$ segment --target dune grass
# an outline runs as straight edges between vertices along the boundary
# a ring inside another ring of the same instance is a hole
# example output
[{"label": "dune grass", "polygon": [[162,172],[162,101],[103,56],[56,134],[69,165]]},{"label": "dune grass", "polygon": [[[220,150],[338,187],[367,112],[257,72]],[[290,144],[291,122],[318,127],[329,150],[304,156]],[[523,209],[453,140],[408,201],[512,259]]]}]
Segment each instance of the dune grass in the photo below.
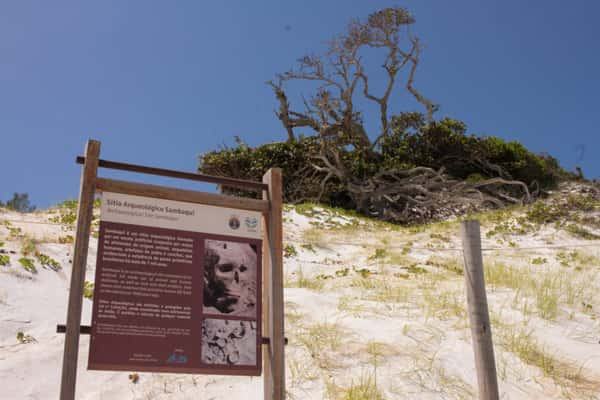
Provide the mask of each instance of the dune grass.
[{"label": "dune grass", "polygon": [[556,352],[552,352],[535,337],[533,329],[521,324],[516,325],[496,324],[494,332],[495,342],[504,350],[512,353],[524,363],[539,369],[543,376],[552,380],[561,390],[566,397],[574,399],[589,398],[600,390],[600,380],[587,376],[584,371],[584,366],[558,356]]}]

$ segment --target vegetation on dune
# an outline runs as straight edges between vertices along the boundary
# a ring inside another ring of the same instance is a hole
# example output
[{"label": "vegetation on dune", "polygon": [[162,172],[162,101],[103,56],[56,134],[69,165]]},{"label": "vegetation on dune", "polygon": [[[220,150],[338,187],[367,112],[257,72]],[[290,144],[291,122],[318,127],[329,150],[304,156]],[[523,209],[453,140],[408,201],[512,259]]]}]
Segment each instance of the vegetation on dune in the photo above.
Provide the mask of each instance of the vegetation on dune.
[{"label": "vegetation on dune", "polygon": [[[226,147],[201,155],[199,172],[259,181],[268,168],[281,167],[284,175],[284,200],[293,203],[311,201],[354,210],[368,216],[397,223],[412,223],[444,218],[450,213],[459,213],[532,201],[543,189],[553,187],[559,180],[575,176],[564,171],[552,156],[534,154],[518,142],[508,142],[495,137],[480,137],[468,134],[465,124],[453,118],[434,119],[438,106],[419,92],[415,85],[415,76],[423,47],[418,37],[407,29],[416,21],[407,9],[396,7],[373,12],[365,21],[353,20],[343,34],[333,39],[324,55],[303,57],[298,62],[298,67],[279,75],[268,83],[273,89],[279,108],[276,113],[287,133],[287,142],[268,144],[252,148],[239,139],[237,147]],[[425,109],[424,113],[392,109],[391,95],[405,76],[404,89]],[[295,109],[290,102],[288,83],[303,82],[314,87],[313,95],[304,101],[304,110]],[[362,112],[356,105],[362,96],[361,105],[370,104],[379,110],[378,132],[368,132]],[[381,75],[366,73],[365,58],[383,55]],[[384,85],[383,93],[377,94],[370,85],[370,79],[379,79]],[[254,195],[230,188],[223,188],[228,192],[247,195]]]},{"label": "vegetation on dune", "polygon": [[0,207],[3,207],[20,212],[33,212],[36,208],[35,206],[30,204],[29,195],[26,193],[18,193],[14,192],[13,197],[5,202],[0,201]]}]

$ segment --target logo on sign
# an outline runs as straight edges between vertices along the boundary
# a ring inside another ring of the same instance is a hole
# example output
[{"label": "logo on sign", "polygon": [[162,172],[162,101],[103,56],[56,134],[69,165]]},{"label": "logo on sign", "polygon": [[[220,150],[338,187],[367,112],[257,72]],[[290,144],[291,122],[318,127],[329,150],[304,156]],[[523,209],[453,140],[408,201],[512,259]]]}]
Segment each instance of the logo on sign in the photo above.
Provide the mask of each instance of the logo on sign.
[{"label": "logo on sign", "polygon": [[240,221],[238,217],[234,215],[232,215],[229,220],[229,222],[228,224],[231,229],[236,230],[240,227]]},{"label": "logo on sign", "polygon": [[183,364],[187,363],[188,359],[188,356],[184,354],[183,350],[179,349],[175,349],[174,351],[169,357],[166,362],[168,363],[175,364]]},{"label": "logo on sign", "polygon": [[255,230],[258,224],[258,219],[255,217],[246,217],[244,222],[245,222],[246,227],[250,230]]}]

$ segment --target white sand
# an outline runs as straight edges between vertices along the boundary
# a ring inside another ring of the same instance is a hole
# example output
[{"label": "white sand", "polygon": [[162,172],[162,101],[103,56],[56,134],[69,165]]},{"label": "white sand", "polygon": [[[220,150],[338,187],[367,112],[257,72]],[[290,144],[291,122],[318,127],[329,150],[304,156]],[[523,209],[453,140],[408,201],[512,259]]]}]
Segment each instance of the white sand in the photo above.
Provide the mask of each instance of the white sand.
[{"label": "white sand", "polygon": [[[426,263],[432,255],[442,259],[460,258],[460,252],[437,250],[461,247],[456,231],[439,230],[447,239],[432,239],[433,228],[417,233],[368,228],[363,221],[355,227],[339,229],[341,225],[352,224],[352,218],[331,214],[321,208],[316,216],[307,217],[289,209],[285,215],[285,244],[293,245],[298,254],[285,258],[287,331],[287,387],[291,399],[310,399],[341,398],[349,387],[371,382],[385,399],[439,399],[472,398],[477,388],[468,322],[459,312],[465,308],[463,277]],[[64,336],[55,332],[56,324],[65,322],[72,244],[58,244],[58,237],[75,234],[58,225],[45,224],[52,215],[42,211],[26,215],[2,210],[0,214],[0,238],[11,259],[10,266],[0,266],[0,376],[2,399],[53,399],[58,397]],[[545,320],[535,310],[526,313],[512,288],[488,288],[490,308],[506,327],[497,329],[496,355],[502,399],[599,398],[590,387],[600,388],[600,325],[597,318],[600,305],[596,297],[588,298],[590,306],[559,304],[557,317]],[[139,373],[139,382],[131,383],[126,372],[86,371],[89,338],[82,334],[80,343],[77,399],[262,399],[262,378]],[[546,354],[566,365],[578,367],[586,377],[586,390],[579,390],[577,381],[555,379],[532,362],[525,362],[515,351],[500,345],[500,336],[507,337],[507,325],[529,332]],[[26,271],[16,261],[22,256],[19,242],[8,238],[8,228],[1,223],[7,220],[41,242],[39,250],[60,262],[63,268],[57,272],[37,265],[37,275]],[[534,257],[545,257],[549,262],[534,267],[541,272],[566,270],[557,260],[557,253],[573,251],[555,248],[523,251],[485,252],[486,264],[500,260],[516,267],[527,266]],[[590,244],[548,227],[537,233],[512,237],[518,247],[545,246],[550,239],[555,244]],[[587,265],[584,271],[568,270],[575,280],[579,273],[585,273],[591,287],[600,287],[599,265]],[[93,281],[97,240],[91,239],[86,280]],[[389,293],[405,293],[404,301],[375,297],[386,284],[391,285]],[[84,299],[82,323],[89,325],[92,301]],[[510,245],[484,236],[484,247],[506,247]],[[35,338],[33,342],[22,344],[15,339],[18,331]],[[373,258],[376,248],[386,249],[387,257]],[[579,249],[587,254],[600,255],[595,247]],[[372,273],[365,279],[357,272],[364,268]],[[400,253],[410,240],[412,249],[406,254]],[[378,282],[379,289],[360,286]],[[410,266],[430,272],[420,273]]]}]

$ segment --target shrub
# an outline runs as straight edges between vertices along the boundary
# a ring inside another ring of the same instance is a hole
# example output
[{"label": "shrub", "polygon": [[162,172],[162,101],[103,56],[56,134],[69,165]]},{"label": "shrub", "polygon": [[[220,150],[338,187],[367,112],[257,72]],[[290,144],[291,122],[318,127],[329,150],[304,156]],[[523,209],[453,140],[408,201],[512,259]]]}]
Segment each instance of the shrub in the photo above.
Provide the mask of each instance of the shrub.
[{"label": "shrub", "polygon": [[569,211],[565,208],[557,204],[548,205],[541,202],[535,202],[531,207],[526,213],[526,217],[529,221],[540,224],[549,223],[560,221],[567,217],[569,215]]},{"label": "shrub", "polygon": [[49,218],[49,221],[55,223],[64,225],[66,227],[72,227],[76,221],[77,215],[77,208],[78,204],[77,200],[67,200],[58,204],[59,215]]},{"label": "shrub", "polygon": [[62,236],[58,238],[58,242],[61,244],[70,244],[74,242],[74,237],[71,235],[65,235],[67,236]]},{"label": "shrub", "polygon": [[0,254],[0,266],[6,266],[10,264],[10,257],[8,255],[4,255]]},{"label": "shrub", "polygon": [[22,267],[26,270],[33,273],[37,273],[37,270],[32,259],[24,257],[23,257],[18,260]]},{"label": "shrub", "polygon": [[289,258],[297,255],[297,251],[293,244],[288,244],[284,246],[283,253],[284,257]]},{"label": "shrub", "polygon": [[0,206],[3,206],[9,209],[24,213],[29,212],[33,212],[36,207],[30,204],[29,197],[28,193],[17,193],[15,192],[12,198],[3,203],[0,200]]},{"label": "shrub", "polygon": [[[314,137],[307,137],[294,142],[284,142],[267,144],[254,148],[244,145],[233,148],[224,148],[220,150],[208,152],[200,156],[199,172],[212,175],[226,176],[255,181],[262,181],[263,176],[269,168],[276,167],[281,168],[284,178],[283,194],[285,202],[291,202],[302,197],[308,198],[317,197],[320,190],[320,177],[311,178],[303,177],[303,173],[311,166],[312,159],[319,151],[318,140]],[[226,187],[222,189],[227,193],[256,197],[256,193],[243,191]],[[326,197],[333,197],[336,192],[340,192],[344,189],[332,183],[326,189]]]},{"label": "shrub", "polygon": [[57,271],[61,269],[62,268],[59,262],[54,259],[42,253],[38,252],[36,252],[36,257],[38,261],[42,266],[47,267],[55,271]]},{"label": "shrub", "polygon": [[93,282],[85,281],[84,284],[83,293],[83,297],[88,298],[86,299],[91,299],[93,298],[94,290],[94,284]]},{"label": "shrub", "polygon": [[[349,174],[348,180],[355,182],[363,181],[384,170],[395,169],[405,169],[422,166],[438,170],[443,167],[445,172],[453,178],[472,181],[479,181],[498,176],[521,181],[531,186],[535,182],[542,188],[553,187],[559,180],[573,176],[561,168],[556,159],[546,155],[534,154],[518,142],[507,142],[496,137],[478,137],[466,134],[466,127],[462,122],[447,118],[425,126],[421,115],[417,113],[407,113],[394,117],[392,124],[392,132],[381,139],[375,151],[351,147],[338,148],[339,155]],[[344,183],[332,176],[322,188],[321,183],[326,175],[316,172],[313,166],[320,151],[319,137],[309,136],[290,142],[272,143],[252,148],[244,144],[232,148],[226,147],[200,155],[198,172],[207,174],[259,181],[270,167],[282,168],[284,179],[283,195],[285,202],[318,201],[332,206],[353,209],[358,208]],[[259,194],[223,187],[225,193],[255,197]]]},{"label": "shrub", "polygon": [[17,331],[16,337],[17,341],[21,344],[24,344],[37,342],[37,341],[33,336],[25,334],[24,332],[20,331],[18,333]]}]

